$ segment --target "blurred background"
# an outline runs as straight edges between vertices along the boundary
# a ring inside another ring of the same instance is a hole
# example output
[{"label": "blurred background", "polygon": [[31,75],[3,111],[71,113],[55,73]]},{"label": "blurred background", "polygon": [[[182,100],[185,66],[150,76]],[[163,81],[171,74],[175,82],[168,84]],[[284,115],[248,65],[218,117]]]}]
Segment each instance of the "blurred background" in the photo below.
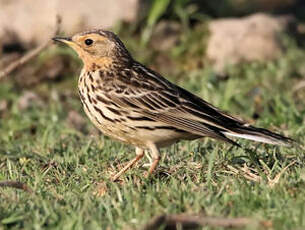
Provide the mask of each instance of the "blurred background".
[{"label": "blurred background", "polygon": [[[95,28],[109,29],[117,33],[137,60],[160,72],[166,77],[196,93],[225,110],[234,111],[255,120],[264,112],[274,113],[275,95],[286,103],[293,103],[299,111],[304,111],[305,60],[304,49],[305,21],[305,2],[300,0],[204,0],[200,1],[188,0],[154,0],[150,1],[140,0],[89,0],[85,1],[63,0],[44,1],[36,0],[0,0],[0,66],[2,70],[8,65],[51,38],[54,34],[57,14],[61,17],[60,35],[70,36],[77,32]],[[82,132],[97,132],[84,120],[77,92],[77,80],[82,64],[73,51],[67,47],[56,45],[50,45],[31,61],[1,79],[0,90],[0,118],[4,119],[15,113],[27,111],[31,114],[32,108],[42,111],[49,111],[51,105],[55,103],[58,110],[54,111],[54,116],[63,121],[65,125]],[[21,130],[34,131],[36,126],[30,122],[21,126]],[[14,128],[0,123],[2,127],[9,129],[15,139]],[[282,124],[290,121],[283,118],[274,123]]]},{"label": "blurred background", "polygon": [[[77,32],[95,28],[103,28],[115,31],[127,45],[133,55],[141,62],[171,78],[188,78],[195,72],[204,69],[209,69],[215,80],[230,77],[230,69],[235,66],[247,63],[263,63],[276,60],[286,55],[291,47],[301,50],[304,45],[305,23],[305,2],[300,0],[204,0],[200,1],[188,0],[154,0],[150,1],[140,0],[93,0],[83,1],[63,0],[59,1],[54,0],[46,2],[38,0],[0,0],[0,68],[3,68],[30,50],[49,39],[54,35],[57,14],[62,20],[60,31],[62,35],[72,35]],[[67,83],[75,84],[81,63],[70,49],[54,47],[49,48],[27,65],[2,82],[11,81],[14,89],[21,93],[26,89],[29,98],[39,98],[36,94],[40,88],[48,89],[44,97],[51,98],[48,90],[53,89],[61,94],[76,94],[76,89]],[[286,74],[285,78],[303,78],[305,68],[300,65]],[[0,112],[8,106],[4,99],[0,104]],[[290,68],[294,68],[296,63],[292,60]],[[65,92],[59,89],[64,86]],[[302,57],[297,59],[302,62]]]}]

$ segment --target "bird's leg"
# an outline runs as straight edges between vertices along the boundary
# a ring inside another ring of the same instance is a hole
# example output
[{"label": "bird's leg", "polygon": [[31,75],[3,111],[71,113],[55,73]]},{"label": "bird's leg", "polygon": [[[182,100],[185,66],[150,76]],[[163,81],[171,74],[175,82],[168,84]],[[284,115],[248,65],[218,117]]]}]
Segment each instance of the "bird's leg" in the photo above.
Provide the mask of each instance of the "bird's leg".
[{"label": "bird's leg", "polygon": [[133,159],[122,169],[113,177],[112,176],[112,181],[116,181],[120,176],[130,168],[138,161],[144,156],[144,150],[140,148],[136,147],[136,157]]},{"label": "bird's leg", "polygon": [[147,177],[153,173],[157,166],[159,162],[160,158],[159,151],[155,144],[152,144],[150,147],[152,159],[153,160],[151,165],[146,176]]}]

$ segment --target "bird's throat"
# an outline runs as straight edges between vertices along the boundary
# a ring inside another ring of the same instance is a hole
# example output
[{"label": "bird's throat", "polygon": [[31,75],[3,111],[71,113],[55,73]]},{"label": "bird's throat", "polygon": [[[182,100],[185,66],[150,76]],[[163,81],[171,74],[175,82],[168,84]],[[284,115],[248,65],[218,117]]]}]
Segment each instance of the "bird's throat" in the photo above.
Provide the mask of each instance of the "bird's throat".
[{"label": "bird's throat", "polygon": [[89,56],[85,55],[87,56],[82,56],[81,59],[83,60],[84,66],[87,72],[88,71],[95,71],[99,69],[100,70],[105,70],[110,69],[113,63],[113,59],[110,57],[93,58]]}]

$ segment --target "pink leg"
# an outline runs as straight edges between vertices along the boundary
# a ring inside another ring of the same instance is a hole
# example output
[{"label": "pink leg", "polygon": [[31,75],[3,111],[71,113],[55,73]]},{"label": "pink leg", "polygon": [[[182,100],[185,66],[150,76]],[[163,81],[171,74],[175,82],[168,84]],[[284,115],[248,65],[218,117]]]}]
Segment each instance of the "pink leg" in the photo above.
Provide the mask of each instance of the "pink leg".
[{"label": "pink leg", "polygon": [[144,150],[137,147],[136,150],[136,157],[132,160],[122,169],[112,178],[112,181],[115,181],[124,173],[130,168],[144,156]]},{"label": "pink leg", "polygon": [[152,174],[158,165],[160,159],[159,152],[159,151],[155,144],[151,144],[150,148],[153,161],[149,169],[147,175],[146,173],[146,177],[147,177]]}]

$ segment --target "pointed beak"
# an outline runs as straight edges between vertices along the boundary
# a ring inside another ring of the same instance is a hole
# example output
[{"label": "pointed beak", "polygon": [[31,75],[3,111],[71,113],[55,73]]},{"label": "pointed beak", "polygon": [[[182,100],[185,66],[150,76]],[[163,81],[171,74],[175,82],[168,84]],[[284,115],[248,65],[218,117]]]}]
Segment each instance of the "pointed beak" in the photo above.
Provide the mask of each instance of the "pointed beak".
[{"label": "pointed beak", "polygon": [[71,38],[69,37],[56,37],[52,38],[52,40],[68,44],[71,44],[73,42]]}]

